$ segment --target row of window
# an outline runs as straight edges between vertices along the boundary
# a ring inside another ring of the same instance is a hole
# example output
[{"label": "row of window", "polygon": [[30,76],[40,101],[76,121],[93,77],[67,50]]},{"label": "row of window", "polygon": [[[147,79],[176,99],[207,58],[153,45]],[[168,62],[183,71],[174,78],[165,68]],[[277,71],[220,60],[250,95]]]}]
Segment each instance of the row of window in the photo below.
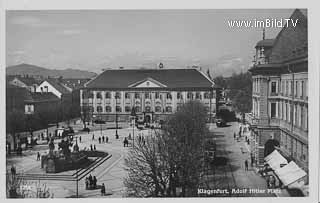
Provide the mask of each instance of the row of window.
[{"label": "row of window", "polygon": [[282,80],[281,82],[281,86],[278,87],[278,82],[276,81],[272,81],[271,84],[271,93],[278,93],[278,89],[279,89],[279,92],[284,95],[288,95],[290,96],[294,95],[297,98],[305,98],[303,97],[307,96],[307,81],[303,80],[294,80],[296,81],[288,80]]},{"label": "row of window", "polygon": [[[187,95],[187,99],[202,99],[202,95],[200,92],[196,92],[195,94],[191,92],[188,92]],[[94,94],[91,92],[87,95],[86,96],[84,92],[83,95],[83,99],[87,97],[90,98],[94,98]],[[127,92],[126,91],[124,95],[125,99],[130,99],[132,93]],[[116,92],[114,96],[115,99],[121,99],[121,92]],[[158,99],[162,99],[163,95],[158,92],[155,93],[155,98]],[[133,95],[135,99],[140,99],[142,95],[141,93],[134,93],[134,95]],[[105,94],[105,98],[107,99],[111,99],[111,92],[106,92]],[[206,92],[203,96],[205,100],[206,99],[210,99],[210,93]],[[102,99],[102,94],[101,92],[97,92],[96,94],[96,98],[98,99]],[[177,99],[183,99],[183,95],[181,92],[177,92]],[[147,99],[151,99],[151,93],[144,93],[144,97]],[[165,95],[166,99],[172,99],[172,94],[170,93],[166,93]]]},{"label": "row of window", "polygon": [[[125,106],[124,110],[127,114],[128,113],[132,111],[132,107],[128,106]],[[105,108],[105,112],[109,113],[112,112],[112,107],[110,106],[106,106]],[[103,107],[101,106],[97,106],[96,109],[96,111],[100,113],[103,112]],[[166,112],[172,112],[172,107],[170,106],[168,106],[163,109]],[[160,106],[156,106],[155,108],[155,112],[162,112],[162,107]],[[115,106],[116,112],[122,112],[122,110],[121,106]],[[136,112],[141,112],[141,107],[137,106],[135,107],[134,107]],[[150,106],[146,106],[145,109],[146,112],[151,112],[151,108]]]},{"label": "row of window", "polygon": [[[292,106],[290,103],[284,102],[272,102],[270,105],[270,114],[271,118],[277,118],[281,119],[290,123],[293,122],[293,124],[297,127],[302,127],[302,128],[307,130],[308,128],[308,108],[295,104],[291,110]],[[293,113],[291,116],[291,111],[293,111]]]},{"label": "row of window", "polygon": [[286,151],[288,151],[291,156],[302,161],[307,161],[308,151],[307,145],[304,144],[297,140],[291,136],[283,132],[281,134],[281,146],[283,146],[284,147]]}]

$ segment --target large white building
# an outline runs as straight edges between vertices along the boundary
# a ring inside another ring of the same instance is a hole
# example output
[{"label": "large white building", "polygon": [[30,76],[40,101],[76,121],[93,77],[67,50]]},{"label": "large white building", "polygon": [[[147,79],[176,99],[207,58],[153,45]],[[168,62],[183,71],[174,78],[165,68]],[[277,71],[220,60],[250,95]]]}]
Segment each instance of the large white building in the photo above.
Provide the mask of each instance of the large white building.
[{"label": "large white building", "polygon": [[253,115],[252,124],[253,131],[252,152],[256,159],[258,164],[262,165],[264,161],[264,157],[270,152],[267,145],[271,143],[276,143],[281,154],[290,160],[294,161],[302,168],[308,172],[308,86],[308,42],[307,15],[306,10],[302,10],[296,9],[290,18],[299,20],[296,27],[290,26],[284,27],[280,32],[275,39],[263,39],[256,44],[256,53],[254,63],[250,70],[252,74],[253,87],[252,96]]},{"label": "large white building", "polygon": [[140,120],[146,122],[158,122],[174,112],[178,109],[180,105],[190,100],[198,100],[203,103],[211,116],[215,114],[215,93],[213,90],[214,82],[198,69],[166,69],[160,68],[158,69],[114,69],[106,70],[102,73],[87,83],[80,91],[81,107],[89,107],[90,111],[89,120],[93,120],[115,121],[116,115],[119,121],[129,121],[132,109],[134,108]]}]

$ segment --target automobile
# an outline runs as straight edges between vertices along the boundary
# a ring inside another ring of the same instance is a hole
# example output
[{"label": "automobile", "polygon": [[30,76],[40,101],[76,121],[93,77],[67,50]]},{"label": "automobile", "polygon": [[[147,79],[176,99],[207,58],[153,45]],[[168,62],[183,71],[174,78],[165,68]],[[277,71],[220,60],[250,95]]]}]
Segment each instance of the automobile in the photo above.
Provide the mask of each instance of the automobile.
[{"label": "automobile", "polygon": [[216,122],[217,127],[225,127],[227,124],[227,122],[223,119],[217,119]]}]

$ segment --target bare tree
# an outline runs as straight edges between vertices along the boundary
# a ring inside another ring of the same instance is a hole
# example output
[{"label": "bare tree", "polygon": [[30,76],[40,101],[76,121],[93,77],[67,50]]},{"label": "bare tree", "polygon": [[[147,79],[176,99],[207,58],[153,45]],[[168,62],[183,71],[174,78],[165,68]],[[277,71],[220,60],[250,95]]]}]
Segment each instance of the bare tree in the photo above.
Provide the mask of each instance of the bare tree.
[{"label": "bare tree", "polygon": [[200,181],[200,175],[203,164],[203,149],[204,137],[207,132],[206,123],[207,112],[202,104],[198,102],[192,101],[182,106],[179,111],[172,115],[166,122],[162,130],[156,132],[144,142],[140,142],[131,149],[125,161],[126,168],[128,172],[128,176],[125,180],[125,185],[128,190],[128,196],[149,197],[164,197],[177,196],[177,188],[181,188],[180,196],[197,196],[196,192]]}]

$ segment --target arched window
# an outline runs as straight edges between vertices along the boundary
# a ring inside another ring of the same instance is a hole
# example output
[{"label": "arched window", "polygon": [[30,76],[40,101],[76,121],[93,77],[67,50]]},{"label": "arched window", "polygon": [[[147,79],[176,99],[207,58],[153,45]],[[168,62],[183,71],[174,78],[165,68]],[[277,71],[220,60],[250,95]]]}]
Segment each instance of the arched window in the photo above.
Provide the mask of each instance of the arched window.
[{"label": "arched window", "polygon": [[89,93],[89,98],[93,98],[94,96],[93,92],[91,90]]},{"label": "arched window", "polygon": [[172,97],[171,93],[167,93],[167,97],[166,95],[167,99],[172,99]]},{"label": "arched window", "polygon": [[129,106],[125,106],[125,112],[131,112],[131,107]]},{"label": "arched window", "polygon": [[121,93],[120,92],[116,92],[115,97],[115,99],[121,99]]},{"label": "arched window", "polygon": [[100,92],[97,92],[96,95],[97,100],[98,99],[102,99],[102,96]]},{"label": "arched window", "polygon": [[125,94],[125,98],[128,99],[130,99],[130,93],[126,92]]},{"label": "arched window", "polygon": [[156,106],[155,108],[155,112],[161,112],[161,106]]},{"label": "arched window", "polygon": [[177,92],[177,99],[183,99],[182,93],[181,92]]},{"label": "arched window", "polygon": [[121,112],[122,110],[120,106],[116,106],[116,112]]},{"label": "arched window", "polygon": [[198,92],[196,92],[196,99],[201,99],[201,94]]},{"label": "arched window", "polygon": [[145,93],[145,98],[148,99],[150,98],[150,93]]},{"label": "arched window", "polygon": [[189,99],[193,99],[193,93],[192,92],[188,92],[187,95],[188,100]]},{"label": "arched window", "polygon": [[151,107],[150,106],[146,106],[145,109],[146,112],[151,112]]},{"label": "arched window", "polygon": [[106,92],[105,94],[105,98],[108,99],[112,98],[111,97],[111,93],[110,92]]},{"label": "arched window", "polygon": [[147,105],[151,105],[151,102],[150,101],[146,101],[145,104]]},{"label": "arched window", "polygon": [[181,110],[181,106],[177,106],[177,111],[180,111]]},{"label": "arched window", "polygon": [[204,98],[206,99],[210,99],[210,94],[207,92],[204,93]]},{"label": "arched window", "polygon": [[97,112],[102,112],[102,106],[97,106]]},{"label": "arched window", "polygon": [[107,106],[105,107],[106,111],[107,112],[111,112],[112,110],[113,109],[109,106]]},{"label": "arched window", "polygon": [[140,94],[139,93],[135,93],[135,99],[140,99]]},{"label": "arched window", "polygon": [[137,106],[135,108],[136,112],[141,112],[141,107]]},{"label": "arched window", "polygon": [[168,113],[172,112],[172,107],[171,106],[167,106],[166,108],[166,112],[170,112]]}]

